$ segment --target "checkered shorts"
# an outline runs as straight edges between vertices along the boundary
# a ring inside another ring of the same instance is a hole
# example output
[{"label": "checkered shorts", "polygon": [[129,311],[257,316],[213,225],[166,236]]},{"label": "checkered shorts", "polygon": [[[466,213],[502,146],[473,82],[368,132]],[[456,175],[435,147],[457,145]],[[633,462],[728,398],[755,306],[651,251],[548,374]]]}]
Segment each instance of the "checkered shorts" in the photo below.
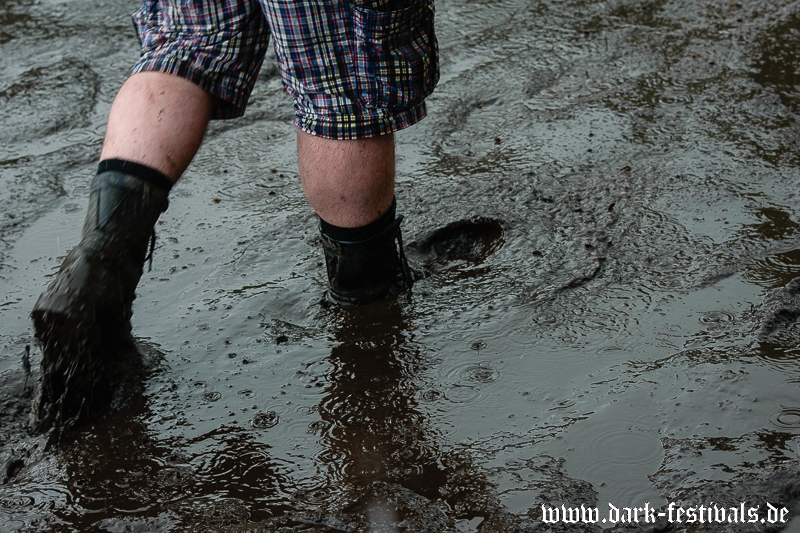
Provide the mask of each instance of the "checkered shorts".
[{"label": "checkered shorts", "polygon": [[132,72],[154,71],[169,73],[190,80],[220,99],[214,118],[232,118],[243,114],[272,35],[283,83],[294,99],[296,126],[308,133],[334,139],[355,139],[372,137],[401,129],[418,121],[426,115],[424,99],[432,92],[438,79],[438,49],[433,27],[434,9],[433,0],[143,0],[143,6],[133,15],[143,54]]}]

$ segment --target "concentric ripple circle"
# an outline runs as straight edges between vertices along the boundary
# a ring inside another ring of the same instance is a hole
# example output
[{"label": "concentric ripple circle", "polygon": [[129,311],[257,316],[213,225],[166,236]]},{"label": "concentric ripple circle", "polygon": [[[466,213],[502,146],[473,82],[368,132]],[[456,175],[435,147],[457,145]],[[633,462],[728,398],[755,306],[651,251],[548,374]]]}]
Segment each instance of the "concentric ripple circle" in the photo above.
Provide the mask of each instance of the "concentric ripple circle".
[{"label": "concentric ripple circle", "polygon": [[786,430],[800,430],[800,408],[784,408],[770,416],[770,422],[778,428]]},{"label": "concentric ripple circle", "polygon": [[720,324],[725,323],[732,322],[735,318],[733,314],[726,311],[719,310],[717,311],[712,311],[704,313],[699,317],[699,322],[703,324],[710,325]]}]

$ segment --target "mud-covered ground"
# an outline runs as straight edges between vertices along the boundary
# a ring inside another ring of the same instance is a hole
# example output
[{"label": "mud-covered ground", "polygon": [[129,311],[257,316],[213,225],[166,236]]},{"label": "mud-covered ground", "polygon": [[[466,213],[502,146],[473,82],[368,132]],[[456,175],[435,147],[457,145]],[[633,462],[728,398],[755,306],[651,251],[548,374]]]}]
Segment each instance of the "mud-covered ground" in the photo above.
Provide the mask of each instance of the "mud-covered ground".
[{"label": "mud-covered ground", "polygon": [[[134,331],[150,367],[142,388],[111,414],[62,439],[60,449],[44,450],[44,441],[24,431],[38,359],[28,316],[36,298],[77,240],[110,102],[137,54],[129,15],[137,6],[130,1],[0,0],[0,520],[0,531],[380,531],[427,532],[598,531],[613,524],[543,524],[542,505],[625,507],[756,507],[766,520],[768,505],[789,510],[788,523],[672,523],[679,531],[800,531],[800,411],[800,262],[800,5],[772,0],[713,1],[439,0],[436,6],[442,76],[424,122],[398,134],[398,201],[410,258],[436,272],[393,304],[348,314],[320,305],[325,282],[316,223],[298,185],[290,99],[281,89],[273,60],[267,62],[245,118],[216,124],[160,221],[153,270],[145,273],[135,304]],[[665,530],[664,517],[656,524],[615,524],[618,531]],[[25,374],[27,345],[34,376]]]}]

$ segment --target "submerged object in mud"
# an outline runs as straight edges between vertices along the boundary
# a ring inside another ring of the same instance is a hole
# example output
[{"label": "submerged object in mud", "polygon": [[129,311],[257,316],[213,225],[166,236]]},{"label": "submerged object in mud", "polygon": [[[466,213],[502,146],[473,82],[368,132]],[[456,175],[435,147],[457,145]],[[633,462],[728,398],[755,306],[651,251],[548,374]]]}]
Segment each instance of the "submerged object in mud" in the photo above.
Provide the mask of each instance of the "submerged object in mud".
[{"label": "submerged object in mud", "polygon": [[488,256],[502,246],[504,242],[503,236],[504,232],[502,222],[498,220],[481,217],[477,217],[473,219],[456,221],[434,231],[421,240],[410,244],[409,247],[419,251],[429,263],[448,263],[461,261],[478,264],[486,260]]}]

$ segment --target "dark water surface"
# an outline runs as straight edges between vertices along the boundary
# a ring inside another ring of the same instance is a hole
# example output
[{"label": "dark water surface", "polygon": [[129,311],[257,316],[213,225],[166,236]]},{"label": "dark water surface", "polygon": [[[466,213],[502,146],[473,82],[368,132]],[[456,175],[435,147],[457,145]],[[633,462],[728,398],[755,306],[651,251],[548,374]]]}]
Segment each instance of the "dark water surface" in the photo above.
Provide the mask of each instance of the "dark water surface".
[{"label": "dark water surface", "polygon": [[[31,340],[30,308],[70,248],[76,244],[110,103],[137,54],[129,15],[137,6],[129,1],[0,0],[0,467],[0,531],[543,531],[541,505],[631,506],[773,505],[800,512],[800,281],[800,144],[800,5],[775,1],[618,1],[438,0],[437,9],[443,75],[424,122],[398,135],[398,200],[410,257],[436,272],[395,303],[349,314],[319,305],[325,281],[315,219],[299,187],[290,102],[268,60],[245,119],[214,124],[199,155],[172,195],[170,210],[161,218],[153,271],[145,273],[135,304],[134,331],[152,366],[143,393],[50,451],[24,431],[31,385],[21,362]],[[689,524],[691,531],[778,530],[782,524]],[[600,525],[560,525],[555,530],[596,531]]]}]

